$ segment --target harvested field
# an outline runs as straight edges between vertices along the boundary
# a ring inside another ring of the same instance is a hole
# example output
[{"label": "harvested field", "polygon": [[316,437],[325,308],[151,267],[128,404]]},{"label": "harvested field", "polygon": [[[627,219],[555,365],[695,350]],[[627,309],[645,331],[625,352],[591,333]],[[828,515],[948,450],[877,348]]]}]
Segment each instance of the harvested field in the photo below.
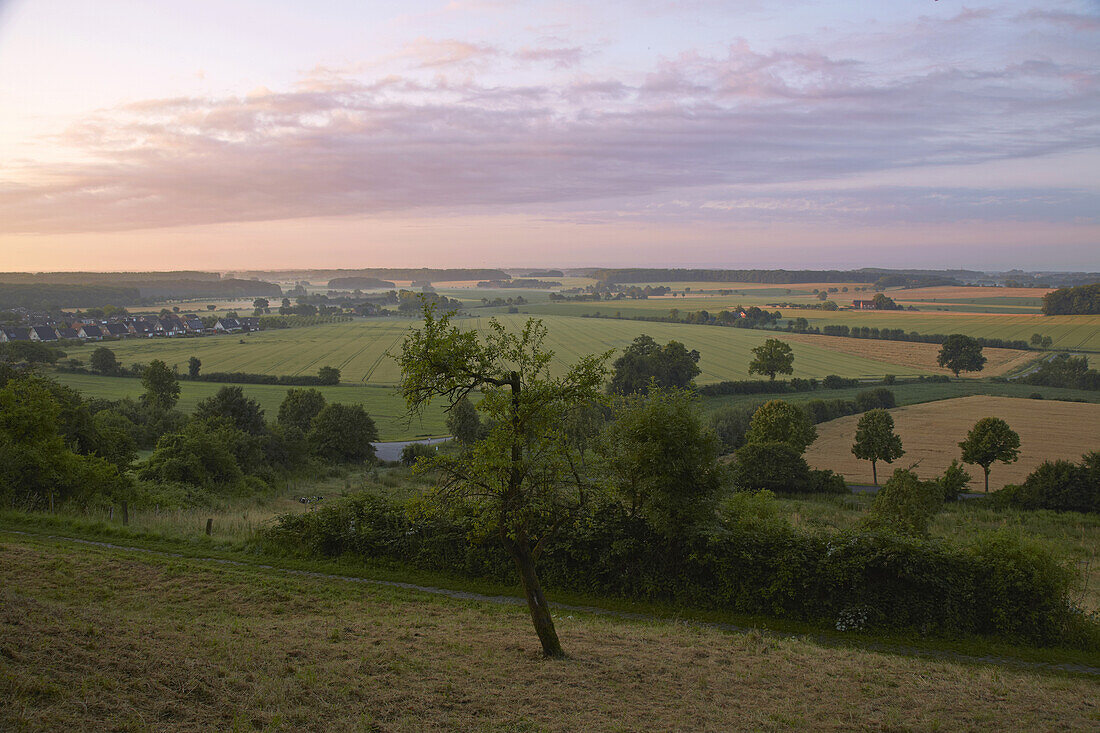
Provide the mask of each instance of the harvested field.
[{"label": "harvested field", "polygon": [[[877,361],[897,364],[905,368],[928,371],[948,375],[953,372],[938,365],[937,358],[941,348],[939,344],[854,338],[811,334],[784,334],[781,338],[787,341],[811,344],[833,351],[849,354]],[[1041,356],[1035,352],[1014,349],[984,348],[982,353],[988,359],[983,371],[975,373],[964,373],[960,376],[981,377],[998,376]]]},{"label": "harvested field", "polygon": [[542,660],[525,609],[427,596],[416,592],[168,558],[3,535],[0,556],[0,730],[361,730],[606,731],[639,730],[1096,730],[1096,680],[859,651],[678,625],[563,615],[557,624],[570,659]]},{"label": "harvested field", "polygon": [[1047,293],[1051,292],[1054,288],[1019,288],[964,286],[940,286],[936,287],[891,290],[884,291],[895,300],[924,300],[928,299],[949,300],[960,300],[964,302],[975,299],[1030,298],[1040,298]]},{"label": "harvested field", "polygon": [[[1043,461],[1058,459],[1078,460],[1085,452],[1100,449],[1100,405],[988,396],[973,396],[890,409],[906,454],[891,465],[879,464],[879,478],[888,477],[894,468],[915,465],[916,474],[928,480],[940,475],[953,459],[960,457],[959,443],[978,419],[991,416],[1002,418],[1020,435],[1021,449],[1018,461],[1011,464],[996,463],[991,467],[990,490],[996,490],[1010,483],[1019,483]],[[818,425],[819,438],[807,451],[806,460],[815,468],[836,470],[852,482],[871,484],[872,470],[870,462],[857,459],[850,453],[860,415],[852,415]],[[971,490],[981,490],[983,483],[981,466],[966,466],[973,477]]]}]

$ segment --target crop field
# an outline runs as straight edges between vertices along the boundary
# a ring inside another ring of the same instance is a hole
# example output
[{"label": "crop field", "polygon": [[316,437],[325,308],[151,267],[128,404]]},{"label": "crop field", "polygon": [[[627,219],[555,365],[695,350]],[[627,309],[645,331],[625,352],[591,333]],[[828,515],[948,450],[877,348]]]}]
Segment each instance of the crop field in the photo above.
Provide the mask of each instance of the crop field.
[{"label": "crop field", "polygon": [[1100,315],[1045,316],[1036,314],[973,314],[945,312],[859,311],[854,310],[827,312],[811,310],[781,309],[785,318],[806,317],[810,325],[819,327],[830,324],[879,328],[901,328],[907,332],[948,334],[957,333],[978,337],[1028,341],[1033,333],[1052,337],[1054,349],[1100,351]]},{"label": "crop field", "polygon": [[413,590],[286,574],[279,571],[4,534],[0,538],[0,730],[357,730],[610,731],[633,730],[1096,730],[1095,679],[819,645],[806,640],[769,638],[758,632],[734,633],[664,621],[621,620],[580,613],[558,613],[557,625],[569,658],[555,662],[540,659],[525,608],[428,595]]},{"label": "crop field", "polygon": [[[233,371],[291,375],[314,374],[324,365],[340,368],[343,382],[354,384],[393,385],[399,380],[398,364],[386,354],[398,352],[405,333],[419,322],[406,319],[372,319],[299,328],[265,331],[242,336],[226,335],[196,338],[127,340],[109,344],[123,364],[145,363],[158,358],[185,371],[190,356],[200,358],[204,372]],[[625,320],[548,317],[543,319],[549,331],[547,346],[555,352],[557,370],[585,355],[628,346],[636,336],[645,333],[662,343],[674,338],[701,352],[699,383],[748,378],[747,367],[752,358],[751,349],[778,334],[765,331],[663,323],[647,323]],[[794,343],[794,377],[823,377],[830,374],[852,376],[925,373],[929,370],[842,353],[807,343]],[[498,320],[510,329],[519,329],[526,321],[527,315],[498,315]],[[455,321],[463,328],[487,328],[487,318],[463,318]],[[87,361],[95,344],[70,350],[69,355]]]},{"label": "crop field", "polygon": [[[406,415],[404,401],[392,387],[375,385],[341,385],[318,387],[328,401],[349,404],[362,404],[376,423],[381,441],[405,440],[428,436],[448,435],[441,406],[433,404],[420,419],[414,419],[410,422]],[[87,395],[106,399],[137,398],[144,392],[140,379],[64,373],[51,375],[59,382],[72,387]],[[272,385],[245,385],[239,385],[248,397],[257,401],[265,411],[265,417],[272,419],[277,415],[279,406],[285,397],[288,387]],[[216,393],[224,384],[205,382],[180,381],[181,393],[178,408],[186,413],[193,411],[198,402]]]},{"label": "crop field", "polygon": [[[951,371],[938,365],[937,358],[941,348],[939,344],[879,340],[792,333],[781,336],[784,341],[813,344],[827,349],[880,361],[904,365],[910,369],[924,370],[949,375]],[[981,372],[965,373],[961,376],[978,377],[999,376],[1041,357],[1037,352],[1014,349],[984,348],[982,352],[988,361]]]},{"label": "crop field", "polygon": [[[914,471],[923,478],[930,479],[940,475],[953,459],[960,457],[959,443],[979,419],[992,416],[1002,418],[1020,435],[1021,447],[1018,461],[1010,464],[995,463],[991,468],[990,489],[995,490],[1011,483],[1019,483],[1043,461],[1061,459],[1076,461],[1086,452],[1100,449],[1100,404],[1092,404],[984,396],[973,396],[890,409],[906,453],[892,465],[879,465],[880,482],[889,476],[894,468],[914,466]],[[807,449],[806,458],[812,467],[836,471],[855,483],[872,483],[871,462],[856,459],[851,452],[859,416],[852,415],[817,425],[819,438]],[[981,466],[966,466],[973,478],[970,490],[981,490],[983,483]]]}]

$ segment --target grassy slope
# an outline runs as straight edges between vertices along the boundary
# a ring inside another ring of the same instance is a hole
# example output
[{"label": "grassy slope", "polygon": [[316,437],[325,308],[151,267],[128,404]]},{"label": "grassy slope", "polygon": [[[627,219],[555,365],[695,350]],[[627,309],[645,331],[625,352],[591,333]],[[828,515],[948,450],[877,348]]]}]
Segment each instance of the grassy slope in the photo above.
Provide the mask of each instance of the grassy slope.
[{"label": "grassy slope", "polygon": [[427,596],[413,591],[286,575],[271,571],[5,536],[0,543],[0,728],[39,730],[82,729],[455,730],[887,729],[1090,730],[1098,724],[1094,680],[823,647],[811,643],[659,623],[630,622],[571,614],[557,620],[570,659],[552,663],[539,658],[525,610]]}]

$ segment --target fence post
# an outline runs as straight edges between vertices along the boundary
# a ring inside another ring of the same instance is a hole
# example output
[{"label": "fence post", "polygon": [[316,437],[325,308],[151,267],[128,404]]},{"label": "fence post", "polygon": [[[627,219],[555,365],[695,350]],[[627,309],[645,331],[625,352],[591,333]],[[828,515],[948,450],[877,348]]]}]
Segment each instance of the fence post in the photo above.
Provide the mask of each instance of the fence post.
[{"label": "fence post", "polygon": [[212,518],[208,518],[206,525],[206,536],[210,536],[212,532]]}]

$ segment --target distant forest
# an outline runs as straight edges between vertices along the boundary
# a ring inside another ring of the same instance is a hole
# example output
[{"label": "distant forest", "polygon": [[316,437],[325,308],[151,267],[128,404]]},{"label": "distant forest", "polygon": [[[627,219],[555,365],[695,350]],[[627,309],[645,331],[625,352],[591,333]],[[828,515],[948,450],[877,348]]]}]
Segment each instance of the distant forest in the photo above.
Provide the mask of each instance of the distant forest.
[{"label": "distant forest", "polygon": [[190,271],[146,272],[81,272],[40,272],[36,273],[20,272],[0,273],[0,283],[36,283],[83,285],[110,285],[164,281],[199,281],[208,282],[221,280],[221,274],[213,272]]},{"label": "distant forest", "polygon": [[394,289],[396,286],[394,282],[380,279],[375,277],[355,276],[329,279],[327,286],[331,289],[378,289],[383,288]]},{"label": "distant forest", "polygon": [[161,299],[280,297],[283,293],[278,285],[262,281],[225,279],[212,280],[160,279],[130,281],[123,284],[72,284],[43,282],[27,283],[0,283],[0,309],[24,308],[33,311],[54,311],[64,307],[88,308],[110,305],[123,306]]},{"label": "distant forest", "polygon": [[257,277],[265,280],[300,281],[319,282],[348,277],[372,277],[386,280],[451,281],[502,279],[509,279],[509,275],[501,269],[444,269],[422,268],[366,268],[362,269],[269,270],[239,271],[234,273],[240,277]]},{"label": "distant forest", "polygon": [[1100,282],[1087,285],[1059,289],[1046,294],[1043,298],[1041,307],[1044,315],[1069,315],[1100,314]]},{"label": "distant forest", "polygon": [[925,287],[937,285],[961,285],[962,281],[942,273],[898,270],[867,269],[853,270],[781,270],[669,269],[630,268],[597,270],[594,277],[609,283],[674,282],[737,282],[782,284],[832,282],[881,282],[882,287],[900,286],[913,287]]}]

